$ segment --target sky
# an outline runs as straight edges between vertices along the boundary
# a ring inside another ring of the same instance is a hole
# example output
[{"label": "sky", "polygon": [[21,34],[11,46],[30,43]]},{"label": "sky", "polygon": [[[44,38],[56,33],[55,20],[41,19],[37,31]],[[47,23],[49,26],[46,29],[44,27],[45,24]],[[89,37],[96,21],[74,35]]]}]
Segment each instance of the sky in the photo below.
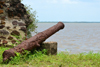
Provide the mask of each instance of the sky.
[{"label": "sky", "polygon": [[33,11],[36,11],[36,16],[37,20],[41,21],[39,22],[44,21],[52,21],[50,22],[55,21],[60,21],[75,22],[84,22],[82,21],[91,22],[100,22],[100,0],[23,0],[22,3],[26,5],[30,5],[31,8],[33,8]]}]

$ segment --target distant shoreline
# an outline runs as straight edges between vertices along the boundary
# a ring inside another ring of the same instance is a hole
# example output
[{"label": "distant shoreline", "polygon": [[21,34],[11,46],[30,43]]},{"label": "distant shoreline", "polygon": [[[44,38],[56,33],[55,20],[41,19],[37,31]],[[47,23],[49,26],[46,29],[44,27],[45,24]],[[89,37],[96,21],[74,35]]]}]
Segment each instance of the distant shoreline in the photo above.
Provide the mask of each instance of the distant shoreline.
[{"label": "distant shoreline", "polygon": [[[64,23],[100,23],[100,22],[65,22],[61,21]],[[59,23],[57,22],[36,22],[39,23]]]}]

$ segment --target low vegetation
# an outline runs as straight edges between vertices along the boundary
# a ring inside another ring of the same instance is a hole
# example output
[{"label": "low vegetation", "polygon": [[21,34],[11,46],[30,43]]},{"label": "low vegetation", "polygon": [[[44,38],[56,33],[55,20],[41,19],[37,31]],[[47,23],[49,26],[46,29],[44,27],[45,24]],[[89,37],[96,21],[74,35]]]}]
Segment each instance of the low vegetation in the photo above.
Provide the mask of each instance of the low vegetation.
[{"label": "low vegetation", "polygon": [[12,59],[12,60],[7,63],[3,63],[2,60],[3,60],[2,55],[2,53],[6,50],[10,48],[8,48],[0,47],[0,67],[100,67],[100,53],[95,53],[91,52],[87,53],[73,54],[69,54],[67,51],[66,53],[64,52],[59,53],[56,55],[46,55],[46,51],[45,49],[42,51],[32,51],[34,52],[30,51],[24,51],[27,53],[24,55],[20,55],[22,54],[17,53],[17,56],[13,58]]}]

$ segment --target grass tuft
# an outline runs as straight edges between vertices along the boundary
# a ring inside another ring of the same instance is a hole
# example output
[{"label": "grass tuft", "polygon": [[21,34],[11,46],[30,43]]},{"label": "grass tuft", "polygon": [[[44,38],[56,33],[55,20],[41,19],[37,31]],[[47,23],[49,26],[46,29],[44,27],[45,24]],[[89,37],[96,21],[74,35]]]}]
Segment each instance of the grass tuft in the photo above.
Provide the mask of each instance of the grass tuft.
[{"label": "grass tuft", "polygon": [[5,63],[2,63],[3,57],[2,59],[2,55],[3,51],[8,50],[6,49],[10,49],[8,48],[0,47],[0,67],[100,67],[100,53],[95,53],[91,52],[87,53],[73,54],[72,54],[61,52],[56,55],[46,55],[46,51],[45,49],[42,51],[32,51],[34,52],[29,51],[25,51],[25,54],[24,55],[17,53],[17,56],[13,58],[12,59],[9,63],[5,64],[7,63],[3,64]]}]

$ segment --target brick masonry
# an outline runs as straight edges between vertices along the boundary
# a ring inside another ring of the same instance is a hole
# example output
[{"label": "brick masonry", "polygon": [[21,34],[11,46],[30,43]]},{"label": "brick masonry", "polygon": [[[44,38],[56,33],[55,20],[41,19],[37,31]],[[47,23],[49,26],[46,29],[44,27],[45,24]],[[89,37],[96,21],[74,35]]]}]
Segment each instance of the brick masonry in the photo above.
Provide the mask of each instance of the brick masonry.
[{"label": "brick masonry", "polygon": [[26,29],[29,25],[30,23],[31,25],[32,21],[33,20],[29,19],[30,17],[27,13],[25,7],[24,9],[24,5],[19,1],[21,0],[0,0],[0,45],[14,45],[15,46],[19,43],[16,41],[22,41],[22,39],[26,37],[27,29]]}]

